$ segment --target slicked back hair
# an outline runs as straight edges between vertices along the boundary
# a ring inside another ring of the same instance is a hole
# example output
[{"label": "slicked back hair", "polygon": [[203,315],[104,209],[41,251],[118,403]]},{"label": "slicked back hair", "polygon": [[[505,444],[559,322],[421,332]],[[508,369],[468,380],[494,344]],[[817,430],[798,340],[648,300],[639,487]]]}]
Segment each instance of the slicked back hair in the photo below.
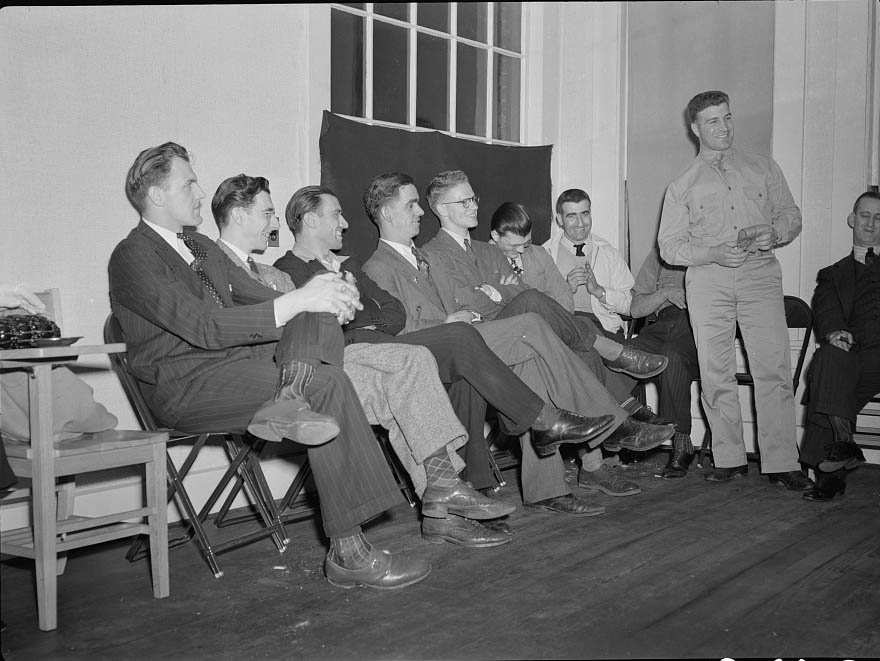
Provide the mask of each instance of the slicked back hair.
[{"label": "slicked back hair", "polygon": [[436,215],[436,202],[441,195],[451,188],[458,185],[470,183],[467,176],[462,170],[448,170],[440,173],[433,177],[426,189],[425,194],[426,198],[431,209]]},{"label": "slicked back hair", "polygon": [[398,195],[399,190],[403,187],[409,185],[415,186],[414,180],[408,174],[397,172],[391,172],[379,175],[371,181],[363,195],[364,206],[371,220],[378,226],[379,222],[379,213],[382,207]]},{"label": "slicked back hair", "polygon": [[874,191],[869,190],[861,194],[856,200],[853,207],[853,214],[857,213],[859,206],[860,202],[864,199],[871,199],[880,200],[880,192]]},{"label": "slicked back hair", "polygon": [[126,177],[125,190],[128,200],[139,213],[143,213],[146,206],[147,193],[152,186],[163,186],[167,179],[171,170],[173,158],[178,157],[190,162],[190,155],[185,148],[174,142],[167,142],[161,145],[143,150],[137,157],[129,169]]},{"label": "slicked back hair", "polygon": [[233,177],[228,178],[219,185],[212,199],[211,210],[218,228],[224,227],[229,221],[230,214],[234,208],[249,208],[253,205],[255,197],[262,192],[271,193],[268,180],[262,177],[253,177],[242,173]]},{"label": "slicked back hair", "polygon": [[583,201],[591,202],[590,196],[586,192],[581,189],[569,189],[561,193],[556,202],[555,209],[557,214],[561,217],[563,214],[563,205],[566,203],[579,203]]},{"label": "slicked back hair", "polygon": [[527,236],[532,230],[532,222],[526,209],[522,204],[506,201],[499,206],[493,214],[491,221],[491,229],[498,233],[500,237],[510,232],[521,237]]},{"label": "slicked back hair", "polygon": [[729,104],[729,97],[725,92],[717,91],[708,91],[702,92],[694,96],[688,103],[686,110],[686,115],[688,126],[696,122],[698,113],[708,108],[721,105],[725,103]]},{"label": "slicked back hair", "polygon": [[326,187],[318,185],[311,185],[300,188],[296,191],[288,202],[285,209],[285,217],[287,225],[294,236],[298,236],[302,231],[304,216],[310,212],[318,213],[322,203],[322,194],[337,197],[334,191]]}]

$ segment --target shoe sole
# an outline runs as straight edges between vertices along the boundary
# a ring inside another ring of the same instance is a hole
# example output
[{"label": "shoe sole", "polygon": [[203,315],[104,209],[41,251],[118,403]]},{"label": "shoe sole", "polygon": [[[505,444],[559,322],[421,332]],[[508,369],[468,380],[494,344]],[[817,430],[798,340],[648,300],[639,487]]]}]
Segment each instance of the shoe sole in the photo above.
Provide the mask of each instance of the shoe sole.
[{"label": "shoe sole", "polygon": [[578,485],[581,488],[591,492],[601,492],[608,496],[619,497],[625,497],[639,494],[642,492],[641,488],[636,488],[636,489],[623,492],[619,491],[615,491],[599,485],[587,484],[579,482]]},{"label": "shoe sole", "polygon": [[434,535],[427,535],[422,532],[422,539],[426,542],[434,544],[442,544],[446,542],[469,548],[487,548],[499,546],[509,543],[512,539],[510,536],[494,541],[480,542],[476,543],[458,539],[452,536],[440,534]]},{"label": "shoe sole", "polygon": [[309,446],[315,446],[324,444],[335,438],[340,432],[339,426],[331,422],[297,422],[280,425],[269,423],[255,423],[248,425],[248,432],[261,439],[272,442],[281,442],[286,438],[301,444]]},{"label": "shoe sole", "polygon": [[586,443],[593,447],[592,443],[596,438],[607,431],[613,426],[615,421],[612,419],[605,425],[598,430],[593,432],[590,436],[570,441],[558,441],[545,446],[540,449],[533,447],[536,454],[539,458],[551,456],[557,452],[560,445],[566,444],[579,445]]},{"label": "shoe sole", "polygon": [[626,444],[627,439],[620,440],[620,444],[621,448],[637,452],[645,452],[660,446],[674,436],[675,431],[673,427],[669,436],[652,441],[647,444],[638,446]]},{"label": "shoe sole", "polygon": [[668,365],[668,357],[660,368],[645,374],[641,374],[622,368],[608,367],[610,370],[626,374],[636,379],[647,379],[658,375],[664,371]]},{"label": "shoe sole", "polygon": [[603,515],[607,512],[604,509],[600,511],[595,511],[577,512],[553,507],[545,505],[531,504],[527,504],[524,506],[533,509],[541,509],[557,513],[568,514],[568,515],[586,517]]},{"label": "shoe sole", "polygon": [[392,586],[384,586],[358,582],[343,582],[336,581],[325,575],[327,581],[333,586],[344,589],[350,589],[358,587],[362,587],[386,591],[404,588],[418,583],[426,579],[432,573],[430,568],[426,573],[405,583]]},{"label": "shoe sole", "polygon": [[844,461],[835,462],[823,461],[818,466],[819,470],[823,472],[834,472],[843,468],[844,469],[851,470],[866,463],[866,461],[851,458]]},{"label": "shoe sole", "polygon": [[494,519],[509,515],[516,510],[516,506],[503,503],[498,503],[492,505],[491,509],[475,507],[474,508],[446,506],[442,504],[423,504],[422,509],[423,516],[434,518],[445,518],[450,514],[476,520],[487,520]]}]

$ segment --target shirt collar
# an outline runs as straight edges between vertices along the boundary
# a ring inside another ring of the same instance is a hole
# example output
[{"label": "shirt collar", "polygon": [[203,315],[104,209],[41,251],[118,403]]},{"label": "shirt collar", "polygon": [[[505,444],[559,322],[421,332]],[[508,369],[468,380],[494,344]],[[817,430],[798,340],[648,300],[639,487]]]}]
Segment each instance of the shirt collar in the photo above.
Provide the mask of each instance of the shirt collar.
[{"label": "shirt collar", "polygon": [[445,228],[440,229],[445,232],[456,241],[456,242],[464,251],[466,248],[464,242],[467,239],[469,239],[469,236],[460,236],[452,232]]},{"label": "shirt collar", "polygon": [[250,255],[228,241],[221,237],[220,240],[240,259],[244,262],[247,262]]},{"label": "shirt collar", "polygon": [[144,223],[153,230],[177,253],[188,263],[193,262],[193,255],[185,245],[182,240],[178,238],[177,233],[173,231],[141,218]]},{"label": "shirt collar", "polygon": [[733,147],[723,152],[706,152],[700,151],[699,156],[709,167],[715,167],[719,166],[722,160],[727,163],[730,163],[735,153]]},{"label": "shirt collar", "polygon": [[[865,260],[868,248],[864,246],[859,246],[853,245],[853,255],[856,261],[865,264]],[[876,247],[874,252],[880,256]]]},{"label": "shirt collar", "polygon": [[[563,233],[560,239],[560,244],[565,247],[567,251],[572,254],[576,253],[575,244]],[[584,254],[591,254],[592,248],[592,233],[584,240]]]},{"label": "shirt collar", "polygon": [[380,239],[392,249],[403,257],[409,263],[415,268],[418,269],[418,264],[415,256],[412,250],[413,245],[412,241],[407,245],[390,241],[386,239]]}]

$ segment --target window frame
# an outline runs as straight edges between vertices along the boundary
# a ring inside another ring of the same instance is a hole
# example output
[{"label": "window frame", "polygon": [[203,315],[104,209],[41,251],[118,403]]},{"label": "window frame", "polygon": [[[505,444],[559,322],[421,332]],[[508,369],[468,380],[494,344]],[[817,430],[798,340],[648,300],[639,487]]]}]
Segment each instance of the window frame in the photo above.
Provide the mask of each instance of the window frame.
[{"label": "window frame", "polygon": [[[528,64],[527,45],[529,41],[528,27],[529,3],[521,2],[520,33],[520,53],[495,45],[495,2],[487,2],[487,43],[458,36],[458,2],[449,2],[449,33],[417,24],[419,2],[409,2],[407,7],[409,20],[404,21],[376,13],[373,9],[374,3],[364,3],[365,9],[360,9],[338,3],[330,3],[330,12],[339,11],[362,17],[364,21],[364,116],[335,113],[346,118],[368,124],[417,131],[438,131],[454,137],[490,144],[521,146],[526,144],[527,123],[524,111],[526,107]],[[407,30],[407,120],[404,124],[374,118],[373,89],[374,82],[373,63],[374,24],[377,21]],[[417,93],[417,42],[419,33],[442,39],[448,44],[447,109],[449,129],[433,129],[416,125]],[[485,136],[457,132],[457,78],[458,44],[465,44],[485,53],[486,65],[486,84],[484,92],[486,105]],[[492,137],[497,114],[494,85],[496,54],[519,60],[518,140],[507,140]]]}]

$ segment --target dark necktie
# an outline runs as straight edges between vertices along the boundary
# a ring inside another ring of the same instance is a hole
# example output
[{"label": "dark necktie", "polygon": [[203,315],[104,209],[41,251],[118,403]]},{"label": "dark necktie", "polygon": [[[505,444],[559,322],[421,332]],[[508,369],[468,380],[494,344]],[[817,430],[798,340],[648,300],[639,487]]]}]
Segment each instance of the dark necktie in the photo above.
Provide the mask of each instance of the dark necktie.
[{"label": "dark necktie", "polygon": [[223,308],[225,305],[214,285],[204,270],[202,265],[207,260],[207,254],[205,250],[191,235],[182,232],[177,234],[177,237],[182,240],[193,256],[194,260],[190,265],[192,269],[198,276],[212,296],[219,307]]},{"label": "dark necktie", "polygon": [[518,264],[516,259],[512,257],[508,259],[513,270],[518,277],[523,277],[523,271],[522,267]]},{"label": "dark necktie", "polygon": [[584,256],[584,252],[583,249],[585,245],[585,243],[577,243],[579,244],[574,244],[575,251],[575,255],[578,256]]},{"label": "dark necktie", "polygon": [[875,252],[873,247],[869,247],[867,251],[865,257],[865,266],[871,266],[874,262],[877,256]]},{"label": "dark necktie", "polygon": [[416,260],[418,270],[426,274],[429,272],[429,265],[426,254],[420,249],[412,245],[411,250]]},{"label": "dark necktie", "polygon": [[256,264],[255,260],[250,256],[247,257],[247,262],[250,269],[254,274],[259,275],[259,271]]}]

